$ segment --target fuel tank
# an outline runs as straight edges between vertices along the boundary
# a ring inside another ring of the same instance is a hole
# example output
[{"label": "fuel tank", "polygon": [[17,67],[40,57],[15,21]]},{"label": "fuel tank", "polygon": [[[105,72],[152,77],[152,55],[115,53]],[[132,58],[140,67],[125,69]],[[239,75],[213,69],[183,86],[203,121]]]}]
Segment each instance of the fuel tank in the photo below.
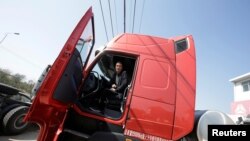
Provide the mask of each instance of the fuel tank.
[{"label": "fuel tank", "polygon": [[199,141],[207,141],[208,131],[208,125],[234,125],[235,123],[228,115],[222,112],[218,111],[207,110],[205,111],[196,111],[195,116],[195,121],[196,133],[198,140]]},{"label": "fuel tank", "polygon": [[179,140],[177,141],[208,141],[208,125],[235,125],[235,121],[228,115],[224,113],[219,111],[209,110],[196,110],[195,113],[195,124],[192,132],[185,136]]}]

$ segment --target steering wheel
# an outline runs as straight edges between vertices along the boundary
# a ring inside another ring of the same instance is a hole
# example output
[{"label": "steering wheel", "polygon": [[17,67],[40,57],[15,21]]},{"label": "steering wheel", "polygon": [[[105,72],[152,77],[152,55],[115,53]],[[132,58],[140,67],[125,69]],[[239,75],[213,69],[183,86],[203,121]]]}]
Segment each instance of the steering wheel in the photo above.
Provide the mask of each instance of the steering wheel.
[{"label": "steering wheel", "polygon": [[83,89],[85,94],[84,94],[83,98],[85,98],[95,94],[100,90],[101,86],[101,81],[100,83],[101,79],[99,78],[101,78],[98,72],[94,71],[92,71],[85,82],[84,87]]}]

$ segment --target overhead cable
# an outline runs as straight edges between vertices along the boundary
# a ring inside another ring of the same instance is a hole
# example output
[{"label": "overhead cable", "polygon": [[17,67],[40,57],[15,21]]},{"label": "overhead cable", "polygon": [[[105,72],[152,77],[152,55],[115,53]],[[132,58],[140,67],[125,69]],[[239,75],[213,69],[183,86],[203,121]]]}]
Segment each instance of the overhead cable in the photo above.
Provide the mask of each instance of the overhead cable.
[{"label": "overhead cable", "polygon": [[142,21],[142,19],[144,11],[145,0],[143,0],[143,5],[142,9],[140,22],[139,29],[139,33],[140,33]]},{"label": "overhead cable", "polygon": [[124,0],[124,34],[126,31],[126,0]]},{"label": "overhead cable", "polygon": [[116,31],[118,34],[118,28],[117,19],[117,15],[116,6],[116,2],[115,1],[117,0],[114,0],[114,4],[115,14],[116,26]]},{"label": "overhead cable", "polygon": [[134,10],[133,21],[132,34],[134,31],[134,27],[135,19],[136,7],[136,0],[135,1],[134,6]]},{"label": "overhead cable", "polygon": [[109,10],[111,23],[112,34],[114,38],[113,24],[112,19],[112,17],[110,5],[110,0],[108,0],[109,6]]},{"label": "overhead cable", "polygon": [[99,0],[100,5],[102,14],[102,16],[104,24],[105,30],[107,41],[108,42],[109,41],[108,37],[107,30],[104,17],[102,6],[101,0]]}]

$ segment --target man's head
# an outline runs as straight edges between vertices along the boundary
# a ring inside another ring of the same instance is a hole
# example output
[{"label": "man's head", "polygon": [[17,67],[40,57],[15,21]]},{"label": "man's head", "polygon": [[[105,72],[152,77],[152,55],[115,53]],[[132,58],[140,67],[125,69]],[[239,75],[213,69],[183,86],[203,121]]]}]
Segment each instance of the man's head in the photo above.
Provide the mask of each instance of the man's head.
[{"label": "man's head", "polygon": [[122,72],[123,68],[123,64],[119,61],[117,63],[116,61],[115,70],[117,74],[120,74]]}]

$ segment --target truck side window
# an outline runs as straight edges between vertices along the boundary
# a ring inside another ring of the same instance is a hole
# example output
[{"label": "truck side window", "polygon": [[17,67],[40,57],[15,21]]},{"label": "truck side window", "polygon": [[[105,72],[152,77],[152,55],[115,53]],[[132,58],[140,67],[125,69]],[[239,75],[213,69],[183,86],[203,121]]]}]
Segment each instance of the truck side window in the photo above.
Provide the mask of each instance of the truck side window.
[{"label": "truck side window", "polygon": [[93,37],[93,33],[92,20],[90,20],[87,25],[81,36],[78,41],[76,45],[76,49],[80,52],[83,65],[84,65],[87,60],[87,58],[89,54],[91,48],[92,48],[94,40]]},{"label": "truck side window", "polygon": [[175,48],[176,54],[184,51],[188,48],[188,44],[186,39],[181,39],[183,40],[176,41],[175,44]]}]

